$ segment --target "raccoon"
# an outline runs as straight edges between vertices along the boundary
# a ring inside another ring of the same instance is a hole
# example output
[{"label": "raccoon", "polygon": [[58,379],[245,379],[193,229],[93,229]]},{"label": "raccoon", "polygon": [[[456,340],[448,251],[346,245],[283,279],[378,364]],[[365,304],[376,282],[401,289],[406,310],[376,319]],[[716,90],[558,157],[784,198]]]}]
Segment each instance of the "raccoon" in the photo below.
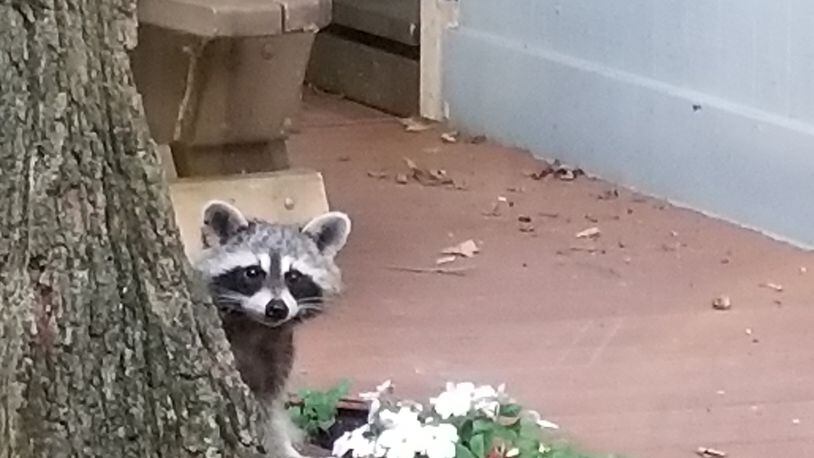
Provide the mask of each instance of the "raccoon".
[{"label": "raccoon", "polygon": [[346,214],[338,212],[327,213],[314,219],[302,227],[282,225],[245,217],[237,208],[225,202],[213,201],[204,207],[201,233],[204,250],[193,264],[205,281],[214,303],[219,309],[224,330],[236,359],[237,368],[245,382],[268,411],[272,424],[268,446],[280,450],[289,458],[301,457],[293,446],[298,435],[284,408],[286,385],[294,359],[294,330],[299,323],[322,312],[325,301],[342,290],[341,273],[333,259],[344,246],[351,229],[351,222]]}]

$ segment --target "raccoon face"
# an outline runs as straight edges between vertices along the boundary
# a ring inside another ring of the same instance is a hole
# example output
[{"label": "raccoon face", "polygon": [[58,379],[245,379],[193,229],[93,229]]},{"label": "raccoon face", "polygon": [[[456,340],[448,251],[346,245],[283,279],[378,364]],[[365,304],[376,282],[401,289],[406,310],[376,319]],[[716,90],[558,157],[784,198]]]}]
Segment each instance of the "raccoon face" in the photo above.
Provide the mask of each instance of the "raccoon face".
[{"label": "raccoon face", "polygon": [[248,219],[236,208],[224,202],[213,201],[206,205],[203,212],[202,237],[204,249],[194,266],[203,275],[215,303],[223,313],[245,314],[251,319],[270,326],[276,326],[305,319],[322,312],[324,299],[341,291],[341,274],[333,259],[345,244],[351,228],[350,219],[344,213],[332,212],[317,217],[302,228],[271,223],[255,219]]}]

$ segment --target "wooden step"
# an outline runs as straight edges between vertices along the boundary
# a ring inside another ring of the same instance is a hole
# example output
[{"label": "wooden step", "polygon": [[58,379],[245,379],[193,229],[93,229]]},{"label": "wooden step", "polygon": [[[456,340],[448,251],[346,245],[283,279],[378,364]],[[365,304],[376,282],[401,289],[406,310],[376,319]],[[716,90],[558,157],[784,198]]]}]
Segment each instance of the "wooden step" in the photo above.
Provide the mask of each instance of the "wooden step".
[{"label": "wooden step", "polygon": [[170,182],[170,191],[176,218],[187,255],[193,257],[201,248],[200,231],[202,208],[209,200],[223,200],[236,206],[248,216],[285,224],[302,224],[328,211],[328,204],[322,175],[317,171],[292,169],[278,172],[246,174],[222,177],[183,178]]}]

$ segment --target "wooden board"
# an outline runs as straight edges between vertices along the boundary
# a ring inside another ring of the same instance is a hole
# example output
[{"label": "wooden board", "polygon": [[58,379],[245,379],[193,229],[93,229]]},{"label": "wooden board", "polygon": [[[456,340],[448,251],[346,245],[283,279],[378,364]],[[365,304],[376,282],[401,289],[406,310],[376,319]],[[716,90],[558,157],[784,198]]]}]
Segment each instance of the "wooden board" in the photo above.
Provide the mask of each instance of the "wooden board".
[{"label": "wooden board", "polygon": [[350,99],[395,115],[406,117],[418,114],[419,88],[419,63],[415,60],[374,47],[366,45],[326,31],[317,35],[306,77],[307,81],[324,90],[342,94]]},{"label": "wooden board", "polygon": [[419,0],[333,0],[333,23],[380,37],[396,41],[411,46],[418,46],[420,42],[420,27]]},{"label": "wooden board", "polygon": [[192,256],[200,250],[200,225],[203,206],[210,200],[221,200],[232,203],[247,215],[285,224],[302,224],[319,215],[329,211],[322,175],[316,171],[306,170],[286,170],[286,171],[240,175],[236,176],[204,178],[186,178],[170,183],[170,191],[180,232],[188,256]]}]

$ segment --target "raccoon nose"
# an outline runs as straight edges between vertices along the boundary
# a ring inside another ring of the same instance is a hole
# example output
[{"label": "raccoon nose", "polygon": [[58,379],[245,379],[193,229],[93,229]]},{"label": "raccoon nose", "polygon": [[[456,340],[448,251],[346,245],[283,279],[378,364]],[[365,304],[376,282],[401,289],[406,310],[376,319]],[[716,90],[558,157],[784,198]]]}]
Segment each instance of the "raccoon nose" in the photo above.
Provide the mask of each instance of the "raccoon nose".
[{"label": "raccoon nose", "polygon": [[276,321],[280,321],[284,319],[288,316],[288,308],[283,300],[279,299],[272,299],[266,306],[265,313],[267,317],[271,319]]}]

